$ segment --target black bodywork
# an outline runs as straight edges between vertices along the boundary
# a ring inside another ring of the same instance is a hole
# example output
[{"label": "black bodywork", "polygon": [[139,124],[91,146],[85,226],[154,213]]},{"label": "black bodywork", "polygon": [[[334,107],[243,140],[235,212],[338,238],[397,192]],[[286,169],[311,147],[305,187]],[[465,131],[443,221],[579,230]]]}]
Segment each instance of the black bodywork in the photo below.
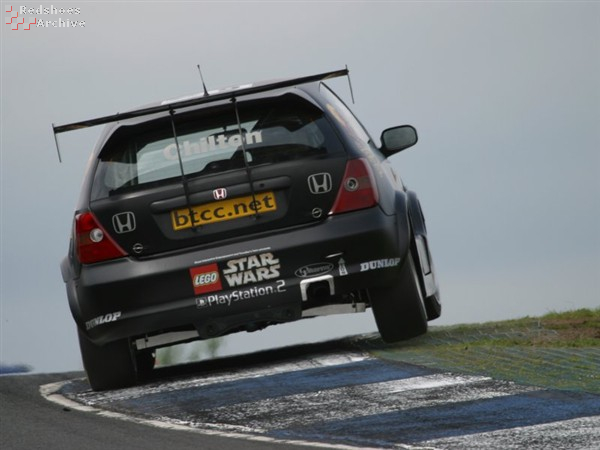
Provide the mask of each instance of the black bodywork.
[{"label": "black bodywork", "polygon": [[[60,265],[71,311],[79,330],[83,357],[90,380],[98,370],[94,350],[125,342],[138,373],[143,367],[135,355],[176,343],[221,336],[232,332],[257,330],[267,326],[327,314],[361,312],[374,303],[371,293],[388,291],[414,272],[425,325],[411,329],[412,316],[396,317],[397,327],[410,331],[384,334],[382,320],[377,322],[386,340],[411,337],[426,331],[426,321],[438,317],[441,310],[423,215],[416,195],[405,188],[386,158],[403,149],[402,144],[390,149],[385,142],[394,142],[393,131],[382,138],[382,148],[377,148],[357,119],[321,80],[237,96],[231,95],[194,105],[129,117],[107,126],[97,144],[88,167],[76,213],[76,221],[89,212],[104,239],[109,239],[120,253],[103,261],[82,264],[78,247],[83,239],[75,223],[68,255]],[[316,127],[319,143],[285,143],[277,136],[277,145],[266,148],[268,132],[282,131],[298,134],[293,121],[302,116],[301,130]],[[363,182],[372,184],[372,202],[344,209],[342,195],[351,194]],[[161,145],[148,159],[162,164],[165,177],[156,176],[142,160],[143,149]],[[221,132],[197,139],[195,124],[202,123],[206,131],[228,120]],[[91,382],[98,389],[130,384],[132,379],[113,382]],[[377,298],[380,305],[416,301],[412,298]],[[362,176],[347,172],[353,161],[358,161]],[[227,158],[215,160],[212,155],[231,148]],[[257,131],[254,143],[245,125],[251,123]],[[198,155],[214,159],[200,164]],[[140,173],[122,175],[135,166]],[[415,132],[405,125],[395,131]]]}]

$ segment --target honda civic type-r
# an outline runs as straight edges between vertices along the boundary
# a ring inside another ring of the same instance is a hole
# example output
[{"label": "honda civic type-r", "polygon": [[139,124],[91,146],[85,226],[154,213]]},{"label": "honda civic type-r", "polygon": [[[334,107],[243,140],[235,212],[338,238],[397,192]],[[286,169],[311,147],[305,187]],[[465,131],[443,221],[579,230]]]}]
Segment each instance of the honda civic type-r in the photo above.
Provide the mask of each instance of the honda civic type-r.
[{"label": "honda civic type-r", "polygon": [[423,215],[416,194],[406,189],[387,158],[417,143],[416,129],[408,125],[389,128],[381,133],[381,146],[377,147],[361,123],[324,81],[347,73],[347,69],[301,78],[251,84],[163,102],[116,115],[54,127],[55,134],[94,125],[107,124],[92,154],[75,214],[69,251],[61,266],[70,308],[77,326],[82,359],[91,386],[95,391],[136,384],[140,375],[153,368],[155,349],[179,343],[212,338],[236,332],[259,330],[268,326],[328,314],[357,313],[372,308],[381,337],[389,343],[426,333],[428,321],[440,316],[441,306]]}]

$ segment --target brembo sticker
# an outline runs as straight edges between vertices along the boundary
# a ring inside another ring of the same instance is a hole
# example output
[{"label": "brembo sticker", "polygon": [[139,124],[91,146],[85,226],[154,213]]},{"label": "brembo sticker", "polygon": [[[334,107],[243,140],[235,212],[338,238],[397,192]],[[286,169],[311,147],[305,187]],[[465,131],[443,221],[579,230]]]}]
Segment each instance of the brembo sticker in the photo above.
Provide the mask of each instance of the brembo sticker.
[{"label": "brembo sticker", "polygon": [[190,273],[195,294],[199,295],[211,292],[222,290],[222,285],[220,273],[217,264],[212,264],[199,267],[190,268]]},{"label": "brembo sticker", "polygon": [[401,258],[389,258],[387,259],[382,259],[370,261],[368,262],[360,263],[360,271],[363,272],[373,270],[388,268],[392,267],[396,267],[399,265]]}]

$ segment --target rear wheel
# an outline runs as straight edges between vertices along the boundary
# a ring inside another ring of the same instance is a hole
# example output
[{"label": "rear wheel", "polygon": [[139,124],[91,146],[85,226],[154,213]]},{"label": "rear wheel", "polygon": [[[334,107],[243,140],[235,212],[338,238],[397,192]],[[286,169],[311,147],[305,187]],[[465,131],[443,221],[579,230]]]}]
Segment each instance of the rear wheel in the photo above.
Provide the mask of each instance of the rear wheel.
[{"label": "rear wheel", "polygon": [[143,350],[135,353],[137,372],[146,374],[144,373],[150,372],[154,368],[155,362],[155,355],[154,351],[150,350]]},{"label": "rear wheel", "polygon": [[400,276],[396,284],[390,287],[369,289],[371,304],[378,329],[383,340],[389,343],[409,339],[427,333],[427,316],[421,290],[419,278],[412,256],[409,251],[407,258],[402,266]]},{"label": "rear wheel", "polygon": [[135,365],[129,340],[125,339],[109,343],[103,346],[98,346],[91,342],[82,332],[78,330],[80,348],[84,367],[91,387],[95,391],[125,387],[135,384],[137,378]]}]

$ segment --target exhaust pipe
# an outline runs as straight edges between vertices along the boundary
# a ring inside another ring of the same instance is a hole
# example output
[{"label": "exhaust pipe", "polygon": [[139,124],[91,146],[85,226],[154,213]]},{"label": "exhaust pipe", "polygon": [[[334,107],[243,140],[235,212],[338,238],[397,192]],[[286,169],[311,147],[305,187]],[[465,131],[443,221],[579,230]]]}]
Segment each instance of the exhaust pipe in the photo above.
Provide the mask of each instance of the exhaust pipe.
[{"label": "exhaust pipe", "polygon": [[309,299],[322,300],[330,296],[335,295],[335,290],[333,276],[331,275],[324,275],[318,277],[302,280],[300,284],[302,299],[302,301],[308,301]]}]

